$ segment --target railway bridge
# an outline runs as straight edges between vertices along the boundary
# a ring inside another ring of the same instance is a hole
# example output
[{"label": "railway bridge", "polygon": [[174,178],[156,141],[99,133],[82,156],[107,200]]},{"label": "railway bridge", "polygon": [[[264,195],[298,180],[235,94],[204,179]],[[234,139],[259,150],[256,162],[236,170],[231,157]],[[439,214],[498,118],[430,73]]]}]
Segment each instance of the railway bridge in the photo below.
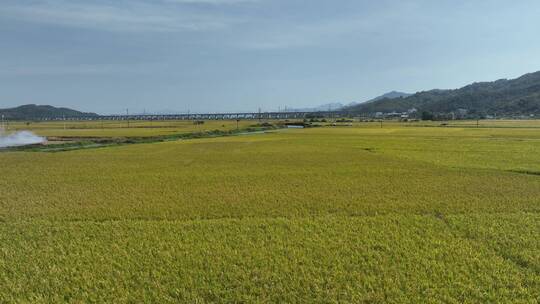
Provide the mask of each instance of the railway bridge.
[{"label": "railway bridge", "polygon": [[91,121],[96,120],[136,120],[143,121],[166,120],[264,120],[268,120],[318,118],[339,118],[348,117],[348,113],[341,111],[324,111],[320,112],[263,112],[251,113],[247,112],[239,113],[213,113],[199,114],[195,113],[191,114],[159,114],[161,115],[149,114],[119,115],[80,116],[74,117],[42,117],[41,120],[46,121],[80,120],[87,120]]}]

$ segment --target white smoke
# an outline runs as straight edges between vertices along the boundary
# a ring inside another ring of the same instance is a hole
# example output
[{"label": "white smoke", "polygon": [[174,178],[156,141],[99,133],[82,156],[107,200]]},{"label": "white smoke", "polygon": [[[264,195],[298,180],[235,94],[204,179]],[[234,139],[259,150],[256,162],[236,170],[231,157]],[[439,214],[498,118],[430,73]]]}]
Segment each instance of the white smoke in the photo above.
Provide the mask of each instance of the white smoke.
[{"label": "white smoke", "polygon": [[37,144],[45,142],[46,138],[38,136],[31,132],[27,131],[22,131],[8,134],[4,134],[3,130],[0,128],[0,148],[29,145],[32,144]]}]

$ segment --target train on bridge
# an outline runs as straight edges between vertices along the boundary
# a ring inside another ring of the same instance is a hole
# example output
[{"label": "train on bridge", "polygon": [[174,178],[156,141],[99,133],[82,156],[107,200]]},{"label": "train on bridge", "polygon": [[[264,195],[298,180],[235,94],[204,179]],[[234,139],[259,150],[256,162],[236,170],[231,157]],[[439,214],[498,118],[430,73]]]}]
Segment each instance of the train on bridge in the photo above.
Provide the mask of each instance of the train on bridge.
[{"label": "train on bridge", "polygon": [[247,113],[231,113],[181,114],[163,114],[157,115],[153,114],[129,115],[110,115],[86,116],[68,117],[64,116],[60,117],[44,117],[40,120],[47,121],[80,120],[86,120],[90,121],[97,120],[135,120],[144,121],[167,120],[274,120],[297,119],[322,118],[340,118],[349,117],[348,113],[340,111],[325,111],[323,112],[269,112]]}]

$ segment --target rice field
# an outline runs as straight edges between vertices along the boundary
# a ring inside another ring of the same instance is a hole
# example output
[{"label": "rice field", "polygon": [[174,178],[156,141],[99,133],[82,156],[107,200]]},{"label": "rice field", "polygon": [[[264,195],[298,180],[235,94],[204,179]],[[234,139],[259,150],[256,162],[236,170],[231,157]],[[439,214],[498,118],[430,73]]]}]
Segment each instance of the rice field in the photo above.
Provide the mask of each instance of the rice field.
[{"label": "rice field", "polygon": [[[540,299],[540,124],[536,121],[507,122],[492,121],[478,128],[466,124],[447,127],[417,123],[357,123],[347,126],[279,130],[262,134],[119,146],[54,153],[16,151],[0,152],[0,302],[175,302],[198,303],[232,302],[351,303],[537,303]],[[64,129],[44,128],[42,135],[61,136]],[[129,132],[147,132],[145,128],[130,128]],[[110,128],[120,133],[125,128]]]},{"label": "rice field", "polygon": [[212,131],[217,130],[225,131],[239,128],[245,128],[258,122],[257,121],[241,120],[238,123],[234,120],[214,121],[205,121],[204,124],[198,125],[191,121],[133,121],[65,121],[21,122],[13,122],[9,123],[9,131],[29,130],[41,136],[60,137],[143,137],[167,135],[173,134]]}]

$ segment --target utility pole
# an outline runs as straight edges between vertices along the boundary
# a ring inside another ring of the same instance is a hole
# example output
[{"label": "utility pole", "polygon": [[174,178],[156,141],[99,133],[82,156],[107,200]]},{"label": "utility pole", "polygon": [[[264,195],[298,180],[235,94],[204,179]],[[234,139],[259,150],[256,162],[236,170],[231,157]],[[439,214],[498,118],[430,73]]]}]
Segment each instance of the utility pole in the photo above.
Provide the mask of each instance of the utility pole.
[{"label": "utility pole", "polygon": [[260,123],[261,120],[261,109],[259,106],[258,113],[258,119]]},{"label": "utility pole", "polygon": [[126,108],[127,127],[130,128],[129,111],[129,110],[130,109]]}]

